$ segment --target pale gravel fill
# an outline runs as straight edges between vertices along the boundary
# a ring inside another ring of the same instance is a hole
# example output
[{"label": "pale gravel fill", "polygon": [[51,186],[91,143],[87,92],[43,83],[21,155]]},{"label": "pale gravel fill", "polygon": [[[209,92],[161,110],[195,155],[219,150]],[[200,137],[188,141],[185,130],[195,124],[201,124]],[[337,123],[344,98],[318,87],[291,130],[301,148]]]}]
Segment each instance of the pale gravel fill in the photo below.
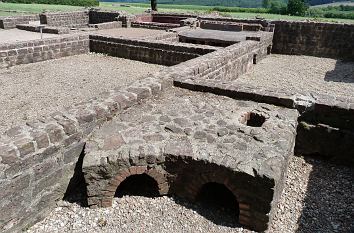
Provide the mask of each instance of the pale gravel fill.
[{"label": "pale gravel fill", "polygon": [[[17,29],[8,29],[6,30],[0,30],[0,44],[5,43],[10,43],[26,41],[32,40],[36,40],[41,39],[41,34],[38,32],[34,32]],[[56,34],[43,33],[43,38],[52,38],[60,36]]]},{"label": "pale gravel fill", "polygon": [[143,28],[116,28],[114,29],[107,29],[95,31],[91,32],[91,34],[103,35],[105,36],[118,37],[133,39],[137,39],[146,37],[151,36],[155,36],[169,33],[164,30],[147,29]]},{"label": "pale gravel fill", "polygon": [[[217,220],[224,217],[221,212],[216,212],[204,207],[168,197],[151,198],[134,196],[125,196],[119,199],[115,198],[112,208],[95,209],[83,208],[76,204],[61,201],[58,207],[44,220],[29,228],[28,233],[61,232],[142,232],[149,233],[157,232],[161,233],[180,232],[241,232],[248,233],[253,232],[246,229],[218,225],[203,216],[213,217]],[[277,211],[275,218],[267,232],[272,233],[298,233],[319,232],[323,233],[344,232],[349,232],[354,225],[352,221],[354,213],[354,191],[353,182],[354,174],[352,168],[330,164],[321,160],[291,156],[286,182]]]},{"label": "pale gravel fill", "polygon": [[354,62],[348,62],[329,58],[325,58],[306,56],[300,56],[272,54],[259,62],[252,70],[234,81],[235,84],[249,84],[261,88],[274,90],[281,90],[295,93],[299,93],[309,95],[324,94],[334,96],[340,96],[348,98],[354,98]]},{"label": "pale gravel fill", "polygon": [[160,70],[162,66],[135,61],[96,54],[85,54],[41,62],[11,67],[7,69],[0,69],[0,104],[1,108],[0,121],[0,133],[10,128],[41,117],[47,117],[52,113],[94,97],[99,97],[99,93],[117,88],[126,86],[135,81],[145,77],[149,74],[154,73]]}]

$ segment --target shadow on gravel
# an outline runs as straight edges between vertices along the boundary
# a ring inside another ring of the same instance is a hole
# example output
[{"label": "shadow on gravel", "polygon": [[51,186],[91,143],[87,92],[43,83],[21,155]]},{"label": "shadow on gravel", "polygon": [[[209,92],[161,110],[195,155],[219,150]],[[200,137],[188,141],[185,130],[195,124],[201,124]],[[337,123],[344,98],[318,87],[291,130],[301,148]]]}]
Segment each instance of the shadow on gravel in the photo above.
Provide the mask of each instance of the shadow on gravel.
[{"label": "shadow on gravel", "polygon": [[332,82],[352,83],[354,83],[354,62],[347,61],[337,60],[334,70],[330,71],[327,72],[324,79],[325,81]]},{"label": "shadow on gravel", "polygon": [[71,178],[63,199],[65,201],[67,201],[71,203],[76,203],[81,206],[83,207],[87,207],[88,206],[87,197],[87,190],[85,181],[84,176],[82,170],[83,160],[85,155],[84,150],[85,150],[85,146],[84,146],[77,162],[75,166],[74,173],[73,177]]},{"label": "shadow on gravel", "polygon": [[[233,203],[228,203],[227,207],[217,201],[212,200],[207,197],[201,197],[194,203],[191,202],[176,196],[172,196],[173,200],[178,204],[184,207],[192,210],[196,212],[203,217],[217,225],[222,226],[236,228],[241,226],[238,222],[238,214],[236,208],[232,208]],[[225,198],[224,201],[228,201]]]},{"label": "shadow on gravel", "polygon": [[353,232],[354,226],[354,168],[347,167],[339,165],[335,165],[328,162],[311,157],[305,157],[307,163],[312,164],[313,169],[310,175],[305,199],[303,205],[304,205],[298,225],[297,233],[334,233],[332,232],[346,233]]}]

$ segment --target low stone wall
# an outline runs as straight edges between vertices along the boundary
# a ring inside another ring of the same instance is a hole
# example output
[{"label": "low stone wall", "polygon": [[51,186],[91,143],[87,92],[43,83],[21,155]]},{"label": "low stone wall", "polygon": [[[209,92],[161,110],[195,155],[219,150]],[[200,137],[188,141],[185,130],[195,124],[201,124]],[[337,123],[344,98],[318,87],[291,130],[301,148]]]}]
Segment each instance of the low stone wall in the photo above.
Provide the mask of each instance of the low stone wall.
[{"label": "low stone wall", "polygon": [[95,10],[91,10],[89,13],[89,23],[92,24],[97,24],[110,22],[115,21],[117,21],[119,16],[123,14],[123,12],[117,11],[109,11]]},{"label": "low stone wall", "polygon": [[[299,124],[297,130],[297,134],[295,152],[299,155],[315,155],[333,162],[350,166],[354,166],[353,151],[354,153],[354,144],[351,142],[354,134],[354,99],[340,99],[333,96],[317,95],[315,99],[300,94],[294,95],[294,93],[285,90],[273,89],[260,89],[255,86],[235,84],[228,82],[223,83],[218,80],[199,78],[194,78],[191,74],[189,79],[175,79],[175,85],[181,87],[196,91],[210,92],[219,95],[227,96],[231,98],[248,100],[286,107],[287,108],[296,108],[301,114],[298,120]],[[177,78],[178,71],[175,76]]]},{"label": "low stone wall", "polygon": [[201,21],[215,21],[220,23],[221,24],[239,23],[244,24],[257,24],[262,26],[262,30],[272,32],[274,28],[274,26],[271,21],[264,20],[260,19],[242,19],[226,17],[208,17],[202,16],[197,18]]},{"label": "low stone wall", "polygon": [[181,24],[181,20],[184,20],[188,18],[195,18],[198,16],[191,14],[182,14],[164,13],[155,13],[153,14],[152,15],[152,20],[153,22],[166,23],[177,24]]},{"label": "low stone wall", "polygon": [[90,35],[90,51],[101,53],[105,53],[111,56],[114,56],[151,63],[170,66],[189,60],[216,50],[216,48],[209,46],[202,46],[187,44],[171,44],[167,42],[160,42],[140,40],[133,40],[95,35]]},{"label": "low stone wall", "polygon": [[[70,29],[65,27],[44,27],[42,30],[43,33],[56,34],[68,34],[70,33]],[[35,32],[40,32],[40,30],[38,26],[29,24],[17,24],[16,27],[17,28],[21,30],[23,30]]]},{"label": "low stone wall", "polygon": [[74,34],[76,35],[62,36],[53,38],[34,40],[30,41],[13,43],[5,44],[0,45],[0,68],[10,67],[14,65],[31,63],[68,56],[87,53],[89,52],[89,36],[81,34]]},{"label": "low stone wall", "polygon": [[136,27],[163,30],[175,28],[182,26],[183,26],[184,22],[183,21],[190,18],[196,18],[196,15],[181,14],[159,13],[155,13],[153,14],[144,14],[136,16],[135,20],[136,21],[132,22],[132,27]]},{"label": "low stone wall", "polygon": [[40,14],[40,23],[43,24],[47,24],[48,26],[63,27],[72,27],[74,28],[87,27],[89,23],[89,12],[87,11],[74,11],[72,12],[60,12],[46,13]]},{"label": "low stone wall", "polygon": [[259,31],[263,28],[261,24],[249,24],[230,22],[211,21],[209,20],[202,20],[200,23],[200,28],[205,29],[217,30],[226,31]]},{"label": "low stone wall", "polygon": [[101,23],[95,24],[89,24],[89,27],[95,28],[99,30],[108,29],[118,28],[122,28],[122,22],[114,21],[112,22]]},{"label": "low stone wall", "polygon": [[7,29],[16,28],[16,25],[19,24],[27,24],[32,21],[38,21],[40,20],[39,15],[22,15],[24,16],[20,16],[8,17],[0,18],[0,28]]},{"label": "low stone wall", "polygon": [[82,161],[84,154],[82,153],[86,140],[93,130],[104,122],[111,120],[113,116],[136,104],[140,101],[158,94],[164,89],[172,85],[172,78],[168,76],[170,71],[166,70],[136,82],[125,89],[112,91],[100,98],[93,99],[84,103],[78,104],[66,111],[54,113],[50,116],[7,130],[0,138],[0,184],[2,192],[0,192],[0,208],[7,211],[0,211],[0,232],[19,232],[34,223],[44,218],[50,212],[57,202],[63,198],[69,186],[78,186],[74,172],[81,171]]},{"label": "low stone wall", "polygon": [[132,22],[131,25],[132,27],[141,28],[153,29],[160,30],[164,30],[176,28],[180,26],[179,24],[164,23],[152,22]]},{"label": "low stone wall", "polygon": [[272,21],[275,25],[275,30],[273,50],[274,53],[297,55],[308,55],[322,57],[344,58],[354,60],[354,24],[323,23],[317,22],[306,22]]},{"label": "low stone wall", "polygon": [[184,82],[184,80],[211,80],[220,81],[233,80],[237,78],[242,74],[247,72],[255,63],[262,59],[268,54],[269,46],[271,46],[272,40],[272,35],[269,35],[268,38],[263,38],[264,40],[260,42],[251,40],[244,41],[206,55],[183,63],[176,67],[177,70],[175,78],[175,82]]}]

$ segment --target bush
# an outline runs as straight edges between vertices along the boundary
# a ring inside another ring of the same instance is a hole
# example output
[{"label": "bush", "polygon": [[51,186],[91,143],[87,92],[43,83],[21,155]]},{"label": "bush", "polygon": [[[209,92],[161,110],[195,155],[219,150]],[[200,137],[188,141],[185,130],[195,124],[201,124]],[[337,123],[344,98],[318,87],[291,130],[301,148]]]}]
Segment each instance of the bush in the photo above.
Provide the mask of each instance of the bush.
[{"label": "bush", "polygon": [[3,2],[18,3],[31,4],[35,3],[36,4],[44,4],[59,5],[63,5],[82,6],[86,7],[93,6],[97,6],[99,5],[99,1],[97,0],[3,0]]},{"label": "bush", "polygon": [[210,10],[212,11],[225,12],[238,12],[255,13],[269,13],[269,9],[261,8],[249,8],[231,7],[214,7]]},{"label": "bush", "polygon": [[291,15],[300,16],[305,16],[306,12],[308,8],[309,7],[305,4],[304,0],[289,0],[287,8],[287,13]]},{"label": "bush", "polygon": [[287,5],[285,3],[277,1],[273,2],[271,2],[270,13],[277,14],[286,15],[287,13]]}]

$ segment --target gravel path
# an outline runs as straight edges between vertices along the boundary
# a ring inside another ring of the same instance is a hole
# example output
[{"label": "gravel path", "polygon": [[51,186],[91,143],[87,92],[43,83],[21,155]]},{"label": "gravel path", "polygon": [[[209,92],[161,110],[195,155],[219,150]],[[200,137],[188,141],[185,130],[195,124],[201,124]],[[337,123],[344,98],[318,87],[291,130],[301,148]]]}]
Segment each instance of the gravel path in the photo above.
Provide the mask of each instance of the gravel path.
[{"label": "gravel path", "polygon": [[123,87],[138,79],[145,77],[147,74],[156,72],[162,68],[162,66],[124,59],[111,57],[98,54],[85,54],[37,63],[15,66],[8,69],[0,69],[0,104],[1,108],[0,121],[0,133],[12,126],[18,125],[41,116],[46,116],[55,111],[60,110],[75,103],[81,102],[90,98],[98,96],[102,92],[118,87]]},{"label": "gravel path", "polygon": [[[222,218],[224,222],[228,221],[221,212],[214,211],[197,204],[190,204],[178,199],[167,197],[150,198],[133,196],[126,196],[114,200],[113,208],[99,209],[90,209],[66,202],[61,202],[57,208],[44,220],[38,223],[28,230],[29,233],[38,232],[42,233],[48,232],[152,232],[166,233],[175,232],[243,232],[248,233],[252,231],[243,229],[214,224]],[[329,164],[325,162],[313,159],[292,156],[287,177],[286,184],[275,219],[268,231],[270,233],[279,233],[296,232],[300,233],[317,232],[325,233],[342,232],[349,232],[350,227],[354,227],[354,223],[350,220],[354,218],[354,189],[352,185],[354,176],[353,169]]]},{"label": "gravel path", "polygon": [[261,88],[282,89],[292,92],[300,92],[306,94],[311,93],[315,94],[318,93],[350,97],[354,97],[354,62],[343,62],[335,59],[304,56],[299,56],[279,55],[273,54],[262,60],[249,72],[235,81],[235,83],[246,84],[251,84]]},{"label": "gravel path", "polygon": [[[15,42],[33,40],[40,39],[41,37],[40,33],[27,31],[23,30],[15,29],[9,29],[7,30],[0,30],[0,44],[5,43],[11,43]],[[49,38],[58,37],[58,35],[54,34],[43,33],[43,38]]]}]

